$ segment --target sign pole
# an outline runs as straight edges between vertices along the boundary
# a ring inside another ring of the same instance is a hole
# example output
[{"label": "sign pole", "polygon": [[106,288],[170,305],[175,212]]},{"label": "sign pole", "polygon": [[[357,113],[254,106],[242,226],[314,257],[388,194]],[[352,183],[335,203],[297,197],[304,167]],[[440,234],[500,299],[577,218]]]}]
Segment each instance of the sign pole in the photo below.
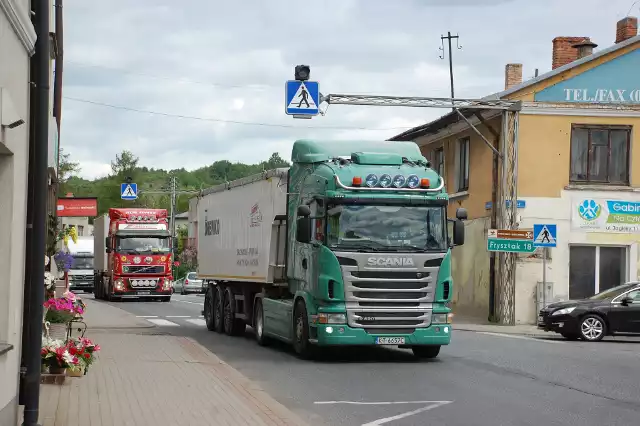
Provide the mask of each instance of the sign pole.
[{"label": "sign pole", "polygon": [[547,257],[549,253],[548,249],[550,248],[557,247],[557,224],[534,224],[534,246],[543,248],[543,258],[542,265],[543,269],[542,274],[542,300],[543,304],[542,308],[546,307],[546,288],[547,280],[546,276],[547,272]]},{"label": "sign pole", "polygon": [[546,280],[547,258],[547,249],[545,246],[543,249],[543,261],[542,266],[543,264],[542,282],[543,286],[542,293],[543,304],[542,308],[546,307]]}]

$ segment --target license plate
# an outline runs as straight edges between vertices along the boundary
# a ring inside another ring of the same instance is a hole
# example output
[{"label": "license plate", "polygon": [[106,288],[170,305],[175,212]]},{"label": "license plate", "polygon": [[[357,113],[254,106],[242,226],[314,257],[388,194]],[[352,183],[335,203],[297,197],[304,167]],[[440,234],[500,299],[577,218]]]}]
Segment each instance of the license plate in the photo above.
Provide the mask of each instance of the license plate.
[{"label": "license plate", "polygon": [[376,344],[383,345],[400,345],[405,344],[405,338],[403,337],[377,337],[376,340]]},{"label": "license plate", "polygon": [[150,293],[150,291],[138,291],[138,294],[141,295],[149,295]]}]

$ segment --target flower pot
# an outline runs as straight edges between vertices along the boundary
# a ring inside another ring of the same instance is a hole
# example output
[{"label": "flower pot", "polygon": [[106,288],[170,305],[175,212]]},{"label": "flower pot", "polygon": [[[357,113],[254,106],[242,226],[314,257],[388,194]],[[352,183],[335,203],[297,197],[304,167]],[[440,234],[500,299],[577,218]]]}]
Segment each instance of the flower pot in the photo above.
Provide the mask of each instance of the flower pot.
[{"label": "flower pot", "polygon": [[85,374],[84,367],[85,366],[78,366],[80,367],[76,367],[76,369],[67,369],[67,375],[73,377],[81,377]]},{"label": "flower pot", "polygon": [[51,339],[66,341],[67,337],[68,323],[48,323],[48,334]]},{"label": "flower pot", "polygon": [[49,373],[52,374],[56,374],[60,375],[65,374],[66,369],[62,367],[58,366],[49,366]]}]

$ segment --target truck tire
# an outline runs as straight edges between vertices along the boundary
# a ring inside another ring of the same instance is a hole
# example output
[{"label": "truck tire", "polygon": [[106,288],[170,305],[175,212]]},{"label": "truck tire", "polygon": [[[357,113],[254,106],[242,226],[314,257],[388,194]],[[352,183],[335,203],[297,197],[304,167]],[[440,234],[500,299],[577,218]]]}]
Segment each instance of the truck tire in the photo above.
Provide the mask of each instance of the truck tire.
[{"label": "truck tire", "polygon": [[204,306],[203,314],[208,331],[216,331],[215,322],[215,316],[214,318],[216,288],[210,285],[205,295]]},{"label": "truck tire", "polygon": [[234,295],[231,289],[228,286],[224,294],[223,308],[224,316],[224,333],[230,336],[237,336],[243,333],[246,329],[246,325],[243,320],[238,319],[235,317],[236,311],[236,305]]},{"label": "truck tire", "polygon": [[213,302],[214,306],[214,310],[213,312],[214,316],[213,320],[214,326],[214,330],[218,333],[224,333],[224,315],[223,308],[224,294],[224,290],[222,286],[216,286],[213,292],[214,297],[215,297]]},{"label": "truck tire", "polygon": [[261,346],[266,346],[268,343],[268,337],[264,333],[264,313],[262,301],[261,299],[256,299],[255,303],[254,316],[254,324],[253,326],[257,343]]},{"label": "truck tire", "polygon": [[304,301],[300,299],[295,303],[292,328],[292,336],[293,346],[296,353],[301,359],[311,359],[315,354],[314,347],[309,341],[309,330],[308,315]]},{"label": "truck tire", "polygon": [[413,346],[412,349],[414,356],[421,359],[432,359],[437,357],[440,351],[441,345],[424,345],[422,346]]}]

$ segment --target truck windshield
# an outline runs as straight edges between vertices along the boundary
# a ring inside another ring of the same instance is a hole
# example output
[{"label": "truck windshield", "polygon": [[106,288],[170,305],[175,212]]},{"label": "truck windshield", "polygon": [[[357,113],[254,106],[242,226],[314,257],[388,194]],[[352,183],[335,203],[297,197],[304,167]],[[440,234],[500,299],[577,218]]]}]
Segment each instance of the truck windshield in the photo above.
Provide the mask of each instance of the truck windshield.
[{"label": "truck windshield", "polygon": [[446,235],[446,216],[444,207],[363,205],[338,205],[329,207],[327,214],[327,246],[332,249],[381,251],[385,250],[402,251],[446,251],[448,247]]},{"label": "truck windshield", "polygon": [[139,254],[168,253],[170,252],[170,241],[168,237],[161,238],[155,237],[141,237],[118,236],[116,243],[116,251],[120,253]]},{"label": "truck windshield", "polygon": [[94,259],[93,257],[74,257],[70,269],[77,270],[93,269]]}]

